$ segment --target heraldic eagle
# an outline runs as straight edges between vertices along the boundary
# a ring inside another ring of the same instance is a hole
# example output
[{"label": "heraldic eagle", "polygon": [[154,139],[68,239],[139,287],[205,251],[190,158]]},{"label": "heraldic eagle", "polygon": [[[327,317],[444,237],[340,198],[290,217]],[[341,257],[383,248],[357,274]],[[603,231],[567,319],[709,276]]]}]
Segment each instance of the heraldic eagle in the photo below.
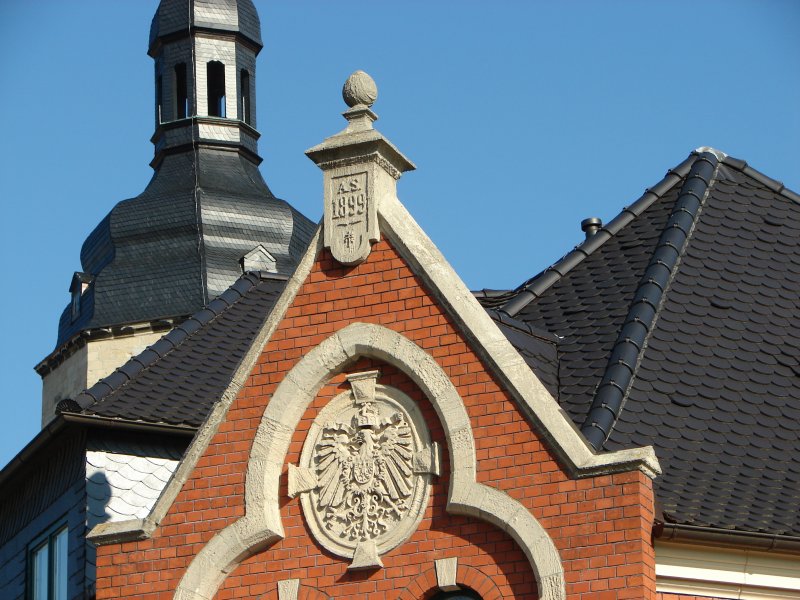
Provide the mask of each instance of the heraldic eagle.
[{"label": "heraldic eagle", "polygon": [[412,462],[414,451],[414,440],[411,429],[401,413],[397,411],[387,418],[380,417],[372,402],[364,402],[350,423],[335,422],[326,424],[316,448],[317,500],[319,508],[325,511],[326,527],[348,539],[357,541],[373,539],[385,532],[391,524],[402,519],[408,510],[406,500],[412,493],[414,487]]}]

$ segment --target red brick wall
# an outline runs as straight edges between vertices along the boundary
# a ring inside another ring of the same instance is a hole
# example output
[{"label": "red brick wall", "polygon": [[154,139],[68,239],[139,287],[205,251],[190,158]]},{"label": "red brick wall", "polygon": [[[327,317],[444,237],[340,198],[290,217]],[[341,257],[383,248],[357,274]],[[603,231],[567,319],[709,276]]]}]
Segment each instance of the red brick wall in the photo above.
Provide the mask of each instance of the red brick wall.
[{"label": "red brick wall", "polygon": [[[152,539],[98,548],[97,598],[170,598],[191,559],[216,532],[243,516],[244,481],[250,446],[266,404],[286,372],[308,351],[347,324],[358,321],[380,324],[401,333],[430,353],[447,373],[466,404],[475,434],[479,481],[502,490],[526,506],[552,536],[563,561],[569,598],[655,598],[653,553],[649,542],[652,522],[652,489],[650,479],[638,472],[570,480],[515,405],[389,243],[376,243],[368,260],[355,268],[341,268],[325,251],[318,260],[202,458]],[[419,403],[434,439],[446,450],[442,476],[434,480],[430,503],[418,529],[407,542],[382,557],[385,567],[376,571],[347,572],[347,562],[324,551],[311,538],[303,520],[298,500],[287,498],[283,470],[281,512],[286,538],[243,562],[223,583],[217,598],[276,598],[277,580],[301,578],[301,597],[424,598],[435,592],[434,559],[459,556],[459,580],[487,597],[537,598],[536,587],[530,566],[515,542],[504,532],[478,519],[449,515],[444,511],[448,481],[446,441],[432,406],[406,375],[384,364],[366,359],[347,369],[348,373],[378,367],[382,373],[379,382],[397,386]],[[287,461],[297,464],[308,426],[325,402],[347,388],[341,373],[326,385],[306,412],[291,442]]]}]

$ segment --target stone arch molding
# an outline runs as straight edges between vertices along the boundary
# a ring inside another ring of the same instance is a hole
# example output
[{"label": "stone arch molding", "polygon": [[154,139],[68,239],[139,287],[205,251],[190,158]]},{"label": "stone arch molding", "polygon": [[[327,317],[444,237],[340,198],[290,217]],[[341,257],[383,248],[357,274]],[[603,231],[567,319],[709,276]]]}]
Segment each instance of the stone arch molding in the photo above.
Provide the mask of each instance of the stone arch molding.
[{"label": "stone arch molding", "polygon": [[503,492],[476,481],[477,465],[474,438],[465,405],[449,378],[434,359],[421,348],[400,334],[382,326],[355,322],[328,338],[310,352],[291,369],[277,388],[264,412],[253,443],[247,471],[245,497],[246,515],[213,537],[191,562],[174,595],[175,600],[211,600],[226,577],[246,558],[272,545],[284,537],[279,508],[279,481],[292,436],[304,412],[330,377],[361,357],[378,359],[394,366],[411,378],[431,402],[443,426],[447,441],[451,468],[447,507],[449,513],[473,516],[488,522],[509,533],[526,555],[535,574],[541,600],[562,600],[566,598],[563,568],[555,545],[545,530],[524,506]]}]

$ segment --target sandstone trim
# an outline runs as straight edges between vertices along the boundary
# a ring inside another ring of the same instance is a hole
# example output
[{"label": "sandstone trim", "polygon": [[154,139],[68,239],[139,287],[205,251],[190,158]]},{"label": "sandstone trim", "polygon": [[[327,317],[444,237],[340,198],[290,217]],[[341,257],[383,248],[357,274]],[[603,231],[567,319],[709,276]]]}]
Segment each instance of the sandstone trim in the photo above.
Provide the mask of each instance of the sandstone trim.
[{"label": "sandstone trim", "polygon": [[536,578],[541,600],[563,600],[566,596],[563,569],[556,547],[546,531],[524,506],[503,492],[476,482],[477,465],[474,440],[468,415],[462,399],[446,374],[434,359],[418,346],[397,332],[374,324],[354,323],[323,341],[292,368],[278,387],[266,408],[254,440],[248,465],[245,495],[246,515],[213,537],[190,564],[176,591],[175,600],[211,600],[226,576],[245,558],[275,543],[283,537],[279,503],[279,483],[292,435],[307,408],[330,377],[363,357],[375,358],[393,365],[412,379],[430,400],[443,426],[450,454],[451,473],[447,509],[451,513],[475,516],[509,532],[528,558]]},{"label": "sandstone trim", "polygon": [[583,477],[638,469],[653,478],[662,472],[653,448],[649,446],[597,454],[521,357],[483,309],[440,252],[396,197],[383,196],[378,207],[381,231],[427,285],[429,291],[442,304],[481,357],[492,369],[538,431],[548,440],[572,477]]}]

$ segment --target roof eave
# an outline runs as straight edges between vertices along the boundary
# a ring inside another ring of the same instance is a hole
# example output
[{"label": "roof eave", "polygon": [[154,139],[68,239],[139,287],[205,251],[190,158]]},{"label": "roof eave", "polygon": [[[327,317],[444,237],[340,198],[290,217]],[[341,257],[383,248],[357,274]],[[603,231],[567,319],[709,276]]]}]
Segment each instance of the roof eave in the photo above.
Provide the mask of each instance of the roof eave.
[{"label": "roof eave", "polygon": [[673,523],[657,523],[653,529],[653,538],[663,542],[670,541],[709,545],[719,547],[741,549],[749,549],[767,552],[776,552],[800,555],[800,537],[787,535],[740,531]]},{"label": "roof eave", "polygon": [[196,428],[189,426],[178,426],[161,423],[151,423],[121,419],[114,419],[98,416],[80,415],[72,413],[60,413],[41,430],[29,443],[12,458],[0,472],[0,489],[15,474],[22,468],[27,466],[33,458],[50,445],[51,441],[58,435],[70,427],[74,427],[123,429],[133,431],[173,435],[185,437],[192,436],[196,433]]}]

